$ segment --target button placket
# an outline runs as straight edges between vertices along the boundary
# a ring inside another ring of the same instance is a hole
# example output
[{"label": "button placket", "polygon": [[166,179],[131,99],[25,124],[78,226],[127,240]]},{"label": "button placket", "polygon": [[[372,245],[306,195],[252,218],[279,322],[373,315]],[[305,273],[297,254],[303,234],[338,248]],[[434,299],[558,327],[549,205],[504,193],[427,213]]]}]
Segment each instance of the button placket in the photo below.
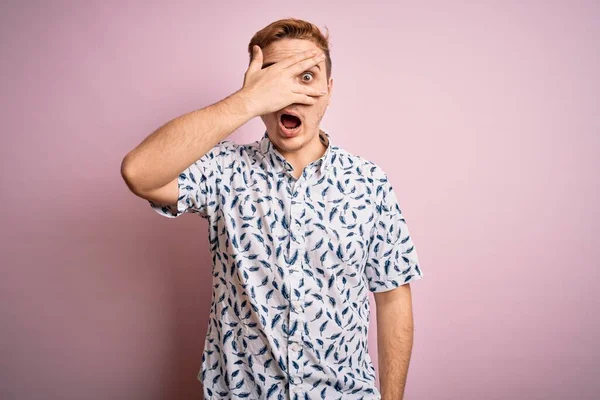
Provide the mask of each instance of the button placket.
[{"label": "button placket", "polygon": [[[304,205],[304,197],[300,191],[303,185],[301,177],[295,188],[290,205],[291,209],[290,214],[291,227],[295,240],[291,240],[290,245],[292,253],[298,252],[298,257],[294,266],[290,266],[289,273],[290,301],[289,326],[296,328],[289,337],[288,357],[289,363],[288,370],[290,373],[290,385],[298,385],[302,383],[303,369],[304,365],[300,359],[301,353],[303,350],[302,337],[304,322],[303,298],[302,295],[303,288],[301,288],[303,271],[302,270],[304,259],[304,246],[305,240],[303,232],[304,228],[300,219],[303,213]],[[295,368],[294,363],[299,367]]]}]

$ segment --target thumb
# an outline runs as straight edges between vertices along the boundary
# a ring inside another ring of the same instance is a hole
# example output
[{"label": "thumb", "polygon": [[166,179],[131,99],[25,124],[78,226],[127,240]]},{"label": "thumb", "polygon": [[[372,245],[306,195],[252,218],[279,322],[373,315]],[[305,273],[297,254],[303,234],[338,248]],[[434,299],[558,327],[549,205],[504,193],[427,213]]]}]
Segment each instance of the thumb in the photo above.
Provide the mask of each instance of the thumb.
[{"label": "thumb", "polygon": [[253,53],[252,60],[250,64],[249,69],[255,71],[262,69],[262,67],[263,57],[261,48],[257,45],[253,45]]}]

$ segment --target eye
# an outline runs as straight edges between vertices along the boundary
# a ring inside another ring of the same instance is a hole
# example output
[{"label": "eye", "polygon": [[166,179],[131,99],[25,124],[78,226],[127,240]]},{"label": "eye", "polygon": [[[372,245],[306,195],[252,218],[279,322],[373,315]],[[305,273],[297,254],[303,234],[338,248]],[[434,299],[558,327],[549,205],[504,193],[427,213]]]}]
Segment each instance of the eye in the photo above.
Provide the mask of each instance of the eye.
[{"label": "eye", "polygon": [[[306,72],[302,74],[302,80],[305,82],[310,82],[310,80],[312,80],[313,76],[314,75],[310,72]],[[312,79],[307,80],[304,78],[307,77],[307,76],[311,78]]]}]

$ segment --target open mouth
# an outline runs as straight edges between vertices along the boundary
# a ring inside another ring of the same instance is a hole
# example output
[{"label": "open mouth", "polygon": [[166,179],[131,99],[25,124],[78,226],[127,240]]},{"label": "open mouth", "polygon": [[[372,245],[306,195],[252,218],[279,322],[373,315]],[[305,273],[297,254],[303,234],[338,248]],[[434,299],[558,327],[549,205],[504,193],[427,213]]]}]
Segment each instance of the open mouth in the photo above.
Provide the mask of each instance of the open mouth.
[{"label": "open mouth", "polygon": [[302,124],[301,120],[297,116],[289,114],[283,114],[281,115],[280,120],[281,124],[286,130],[291,131],[297,130],[301,125]]}]

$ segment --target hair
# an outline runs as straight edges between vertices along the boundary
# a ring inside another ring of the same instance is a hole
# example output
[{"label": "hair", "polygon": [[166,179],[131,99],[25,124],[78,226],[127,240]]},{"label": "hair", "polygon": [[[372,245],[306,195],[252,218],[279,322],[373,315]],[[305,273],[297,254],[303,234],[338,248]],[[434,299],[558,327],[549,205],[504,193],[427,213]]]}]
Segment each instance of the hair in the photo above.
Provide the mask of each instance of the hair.
[{"label": "hair", "polygon": [[252,58],[252,50],[254,45],[258,45],[263,49],[272,43],[282,39],[302,39],[311,41],[321,49],[325,55],[327,80],[331,75],[332,64],[330,56],[329,31],[324,34],[321,31],[315,24],[299,19],[292,18],[288,18],[273,22],[256,33],[252,38],[248,46],[248,50],[251,62]]}]

